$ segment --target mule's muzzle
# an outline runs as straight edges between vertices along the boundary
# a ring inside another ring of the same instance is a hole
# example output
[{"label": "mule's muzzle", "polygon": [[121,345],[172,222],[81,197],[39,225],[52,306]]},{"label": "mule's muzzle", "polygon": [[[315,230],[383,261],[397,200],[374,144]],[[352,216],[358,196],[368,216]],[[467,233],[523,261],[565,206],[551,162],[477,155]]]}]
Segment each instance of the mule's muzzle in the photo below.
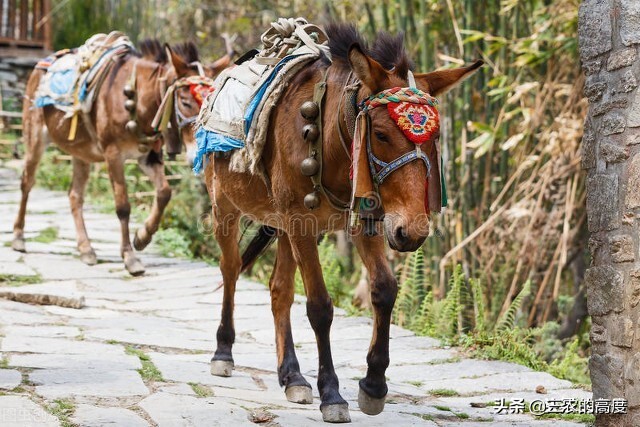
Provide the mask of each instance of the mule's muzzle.
[{"label": "mule's muzzle", "polygon": [[400,252],[411,252],[417,250],[424,242],[429,233],[429,221],[425,218],[416,218],[412,222],[395,215],[385,215],[384,222],[384,229],[387,240],[391,248]]},{"label": "mule's muzzle", "polygon": [[426,236],[421,236],[417,238],[411,237],[408,232],[406,227],[402,226],[397,226],[390,235],[385,229],[386,236],[390,246],[393,249],[400,252],[412,252],[416,250],[423,244],[426,239]]}]

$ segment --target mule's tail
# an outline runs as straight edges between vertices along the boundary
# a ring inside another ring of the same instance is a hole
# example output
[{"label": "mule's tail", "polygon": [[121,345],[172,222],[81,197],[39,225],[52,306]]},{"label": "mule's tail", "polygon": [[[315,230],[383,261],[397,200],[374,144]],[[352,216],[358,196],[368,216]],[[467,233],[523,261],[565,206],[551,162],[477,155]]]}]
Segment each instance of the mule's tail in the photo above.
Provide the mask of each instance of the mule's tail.
[{"label": "mule's tail", "polygon": [[257,233],[250,242],[242,254],[242,263],[241,272],[246,271],[255,261],[277,238],[277,229],[264,225],[263,225],[258,229]]}]

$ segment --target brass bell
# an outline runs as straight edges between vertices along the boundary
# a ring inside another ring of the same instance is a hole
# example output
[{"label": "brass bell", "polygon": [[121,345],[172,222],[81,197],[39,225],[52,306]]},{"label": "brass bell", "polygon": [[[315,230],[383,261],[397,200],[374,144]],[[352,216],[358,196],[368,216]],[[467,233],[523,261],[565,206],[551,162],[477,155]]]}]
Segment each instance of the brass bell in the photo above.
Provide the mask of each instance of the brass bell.
[{"label": "brass bell", "polygon": [[319,114],[319,107],[317,103],[310,101],[305,101],[300,108],[300,112],[302,117],[308,120],[314,120]]},{"label": "brass bell", "polygon": [[318,161],[314,157],[310,157],[303,160],[300,165],[302,174],[309,177],[315,175],[319,171],[320,165]]},{"label": "brass bell", "polygon": [[307,209],[312,210],[316,209],[319,205],[320,203],[320,199],[317,192],[313,192],[308,194],[304,197],[304,204]]},{"label": "brass bell", "polygon": [[131,99],[127,99],[124,105],[126,110],[130,112],[131,112],[135,111],[136,105],[135,101]]},{"label": "brass bell", "polygon": [[123,91],[124,93],[127,98],[131,99],[135,96],[135,92],[131,85],[128,85],[128,84],[124,86]]},{"label": "brass bell", "polygon": [[147,144],[141,143],[139,144],[138,145],[138,151],[141,153],[146,153],[150,151],[150,147]]},{"label": "brass bell", "polygon": [[308,124],[303,127],[303,137],[306,141],[311,143],[312,142],[316,141],[319,136],[319,131],[317,125],[313,124]]},{"label": "brass bell", "polygon": [[137,133],[138,129],[138,125],[136,121],[134,120],[130,120],[126,123],[125,127],[127,130],[128,131],[133,134]]}]

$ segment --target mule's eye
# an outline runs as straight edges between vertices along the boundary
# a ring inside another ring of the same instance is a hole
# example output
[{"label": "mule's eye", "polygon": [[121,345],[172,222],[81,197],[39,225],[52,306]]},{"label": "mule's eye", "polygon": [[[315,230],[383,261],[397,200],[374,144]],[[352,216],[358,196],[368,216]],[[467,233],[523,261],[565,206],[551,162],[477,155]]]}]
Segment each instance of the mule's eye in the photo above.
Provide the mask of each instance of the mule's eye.
[{"label": "mule's eye", "polygon": [[189,110],[192,106],[190,102],[183,99],[184,100],[181,100],[182,105]]},{"label": "mule's eye", "polygon": [[377,131],[375,133],[376,138],[381,142],[388,142],[388,138],[387,137],[384,133]]}]

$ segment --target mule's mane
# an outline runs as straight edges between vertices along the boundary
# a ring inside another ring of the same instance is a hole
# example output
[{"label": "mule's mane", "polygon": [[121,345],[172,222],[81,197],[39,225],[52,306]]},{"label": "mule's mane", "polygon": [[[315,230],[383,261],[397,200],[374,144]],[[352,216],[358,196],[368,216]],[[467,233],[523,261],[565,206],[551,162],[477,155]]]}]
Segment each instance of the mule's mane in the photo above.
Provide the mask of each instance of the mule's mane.
[{"label": "mule's mane", "polygon": [[407,72],[413,66],[407,55],[403,42],[404,35],[401,33],[395,36],[385,32],[378,32],[374,41],[371,47],[362,35],[353,24],[341,23],[332,22],[325,27],[326,33],[329,34],[329,46],[333,61],[349,69],[348,54],[351,45],[358,44],[366,55],[370,56],[388,70],[395,69],[401,78],[406,78]]},{"label": "mule's mane", "polygon": [[[157,39],[145,39],[138,43],[138,49],[141,56],[145,59],[162,64],[168,64],[168,56],[163,44]],[[195,43],[188,41],[171,46],[172,51],[181,58],[184,62],[189,63],[199,61],[199,54]]]},{"label": "mule's mane", "polygon": [[142,57],[145,59],[162,64],[166,64],[168,61],[167,53],[162,44],[158,39],[146,39],[138,42],[138,49]]}]

